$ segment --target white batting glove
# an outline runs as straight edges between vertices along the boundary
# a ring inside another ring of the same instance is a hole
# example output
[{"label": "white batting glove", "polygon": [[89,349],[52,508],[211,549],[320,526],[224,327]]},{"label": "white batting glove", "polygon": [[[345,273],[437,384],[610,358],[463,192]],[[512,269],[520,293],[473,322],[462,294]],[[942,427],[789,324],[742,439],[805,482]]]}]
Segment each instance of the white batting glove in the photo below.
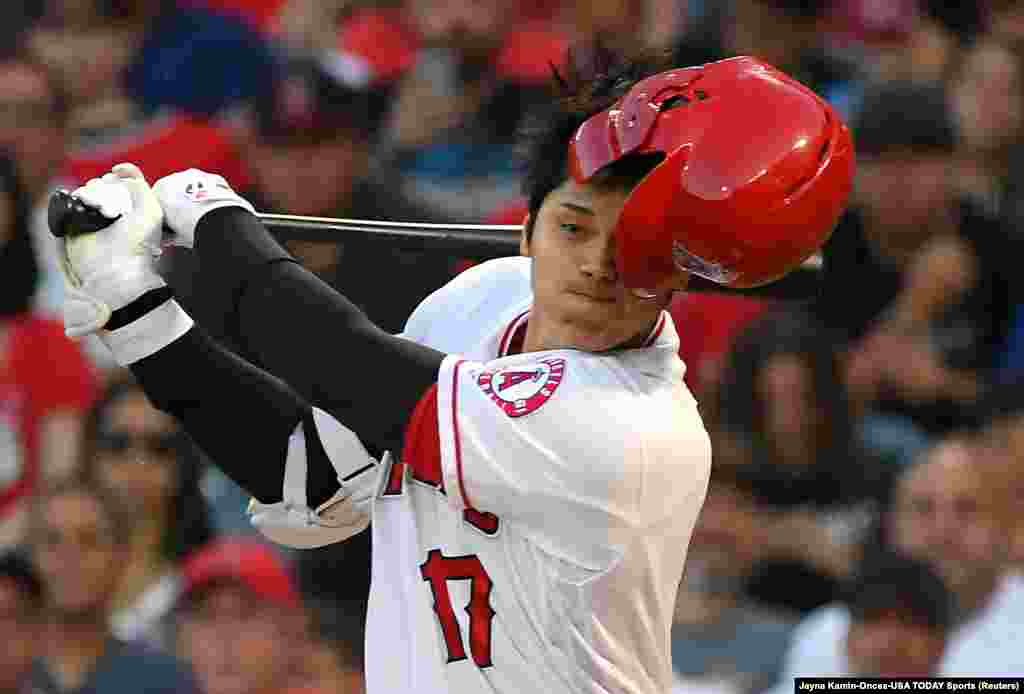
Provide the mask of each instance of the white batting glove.
[{"label": "white batting glove", "polygon": [[96,332],[106,325],[114,311],[127,305],[148,291],[162,287],[166,284],[154,268],[154,257],[159,256],[163,217],[160,206],[140,170],[134,164],[120,164],[101,178],[92,179],[71,194],[86,205],[97,210],[105,217],[116,220],[109,226],[96,232],[57,239],[57,245],[60,263],[66,282],[63,314],[66,334],[73,339]]},{"label": "white batting glove", "polygon": [[225,207],[236,206],[255,212],[253,206],[234,191],[222,176],[206,172],[193,168],[166,176],[155,183],[153,189],[165,216],[167,226],[174,232],[169,244],[190,248],[194,246],[195,229],[202,216],[213,210]]}]

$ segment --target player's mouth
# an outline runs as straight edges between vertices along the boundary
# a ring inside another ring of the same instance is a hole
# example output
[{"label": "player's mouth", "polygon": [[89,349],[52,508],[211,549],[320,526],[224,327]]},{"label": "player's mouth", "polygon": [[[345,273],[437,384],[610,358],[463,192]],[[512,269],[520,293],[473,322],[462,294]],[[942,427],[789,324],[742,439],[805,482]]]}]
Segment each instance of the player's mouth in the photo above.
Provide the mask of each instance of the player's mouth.
[{"label": "player's mouth", "polygon": [[610,305],[617,303],[618,297],[613,295],[609,296],[610,295],[593,294],[579,291],[573,291],[572,293],[591,302]]}]

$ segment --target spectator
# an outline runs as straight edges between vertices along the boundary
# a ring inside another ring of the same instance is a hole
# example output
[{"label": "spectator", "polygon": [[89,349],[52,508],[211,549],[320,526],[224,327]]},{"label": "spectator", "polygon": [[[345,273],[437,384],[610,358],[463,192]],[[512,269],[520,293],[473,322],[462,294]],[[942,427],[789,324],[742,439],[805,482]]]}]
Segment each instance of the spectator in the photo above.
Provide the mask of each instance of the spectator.
[{"label": "spectator", "polygon": [[1024,38],[1024,7],[1016,0],[991,0],[986,3],[989,13],[989,24],[993,33],[1000,36],[1013,40]]},{"label": "spectator", "polygon": [[127,553],[130,523],[114,499],[98,486],[89,483],[69,482],[41,495],[34,530],[32,546],[45,589],[48,622],[45,627],[44,653],[37,661],[31,676],[33,691],[60,692],[173,692],[177,694],[197,691],[191,673],[181,662],[138,644],[122,641],[112,634],[108,625],[108,617]]},{"label": "spectator", "polygon": [[[962,53],[984,30],[985,20],[984,6],[978,2],[951,3],[944,0],[922,0],[914,3],[917,11],[902,41],[895,41],[883,47],[872,57],[866,70],[873,79],[906,80],[918,82],[946,82],[961,59]],[[869,7],[877,7],[883,12],[892,11],[888,6],[863,2]]]},{"label": "spectator", "polygon": [[70,3],[49,0],[45,18],[33,31],[28,42],[34,54],[59,73],[70,91],[75,130],[92,130],[122,126],[137,117],[150,115],[161,109],[180,110],[198,116],[211,116],[260,93],[272,63],[270,48],[262,37],[242,19],[216,12],[197,4],[178,3],[171,0],[149,0],[103,3],[98,0]]},{"label": "spectator", "polygon": [[[879,547],[888,547],[898,553],[927,562],[941,577],[953,595],[955,622],[939,673],[943,675],[1011,675],[1024,669],[1019,643],[1020,624],[1024,624],[1024,580],[1009,568],[1009,540],[1005,525],[1006,516],[991,489],[999,480],[990,466],[983,465],[973,444],[962,438],[950,437],[925,450],[918,463],[903,471],[894,489],[890,506],[883,518]],[[798,626],[786,662],[787,677],[840,675],[849,670],[842,649],[842,635],[849,626],[849,612],[842,606],[834,605],[819,609]]]},{"label": "spectator", "polygon": [[32,241],[36,250],[40,274],[34,306],[50,315],[59,316],[63,297],[63,281],[58,264],[54,241],[47,228],[44,211],[50,194],[57,186],[61,168],[67,153],[70,138],[67,126],[70,106],[64,90],[53,73],[44,64],[20,55],[13,55],[0,62],[0,146],[10,152],[17,169],[29,205],[34,209],[28,220]]},{"label": "spectator", "polygon": [[199,487],[200,462],[198,453],[174,420],[151,406],[141,388],[129,378],[111,383],[91,411],[86,428],[82,471],[113,493],[130,517],[130,535],[123,563],[121,582],[113,600],[112,628],[115,635],[125,640],[142,640],[156,649],[170,649],[168,615],[180,591],[180,564],[184,557],[213,538],[210,513]]},{"label": "spectator", "polygon": [[[285,66],[275,79],[268,98],[254,102],[242,144],[254,185],[245,193],[258,209],[269,212],[331,217],[407,221],[431,221],[431,210],[405,199],[391,180],[371,175],[371,143],[375,138],[387,104],[383,92],[354,88],[339,81],[320,62],[298,58]],[[452,260],[440,254],[398,250],[373,242],[316,242],[286,241],[289,250],[311,270],[328,282],[340,288],[379,325],[393,332],[400,331],[413,308],[428,294],[446,282],[453,275]],[[172,284],[183,288],[184,306],[202,317],[223,315],[210,305],[189,301],[189,286],[202,287],[202,275],[196,277],[187,257],[179,252]],[[380,272],[384,269],[403,278],[402,292],[380,292]],[[204,322],[222,337],[226,333],[210,318]]]},{"label": "spectator", "polygon": [[961,150],[957,180],[963,192],[972,194],[983,200],[993,214],[1005,216],[1015,225],[1024,220],[1024,203],[1017,179],[1021,177],[1024,125],[1024,52],[1019,44],[984,35],[967,49],[952,80],[951,97],[961,136]]},{"label": "spectator", "polygon": [[850,86],[858,77],[856,66],[829,50],[823,39],[823,26],[830,3],[819,0],[737,0],[732,3],[705,3],[705,13],[679,39],[674,49],[673,60],[676,65],[697,65],[735,55],[755,55],[793,76],[841,109],[845,108]]},{"label": "spectator", "polygon": [[851,616],[844,645],[850,675],[861,677],[931,677],[937,674],[953,622],[952,597],[941,579],[927,564],[895,555],[875,555],[860,566],[844,601]]},{"label": "spectator", "polygon": [[1024,514],[1020,513],[1024,505],[1024,379],[1019,379],[1001,384],[990,392],[981,405],[983,426],[980,432],[980,444],[987,463],[993,467],[1002,480],[993,485],[996,493],[1002,492],[1005,496],[1006,523],[1011,530],[1010,560],[1018,574],[1024,574]]},{"label": "spectator", "polygon": [[46,197],[64,161],[69,143],[66,129],[69,105],[64,89],[45,65],[28,57],[16,55],[0,62],[0,115],[0,146],[7,149],[12,153],[27,195],[34,204]]},{"label": "spectator", "polygon": [[682,692],[714,681],[719,689],[737,693],[760,692],[777,678],[795,616],[758,605],[744,593],[744,586],[761,551],[764,538],[760,506],[739,469],[725,465],[715,465],[705,500],[690,542],[683,580],[677,598],[672,633],[672,660],[677,679],[675,688]]},{"label": "spectator", "polygon": [[796,506],[809,503],[826,506],[858,499],[875,490],[868,489],[862,453],[858,449],[855,436],[853,410],[842,381],[841,367],[826,335],[809,314],[789,305],[771,308],[744,326],[733,340],[721,378],[715,421],[720,426],[719,436],[727,440],[728,462],[753,466],[759,480],[758,493],[766,503],[776,506]]},{"label": "spectator", "polygon": [[825,273],[816,312],[846,353],[846,381],[858,407],[866,409],[864,436],[870,449],[905,463],[925,444],[928,436],[942,434],[967,424],[975,401],[991,379],[1019,291],[1012,282],[1008,259],[1016,257],[1015,240],[1004,227],[973,200],[955,195],[953,159],[956,136],[943,88],[937,85],[894,82],[872,86],[854,123],[859,159],[856,198],[824,248]]},{"label": "spectator", "polygon": [[803,311],[792,307],[775,307],[747,324],[733,341],[714,401],[713,432],[718,465],[742,467],[764,509],[761,522],[765,529],[763,546],[748,588],[759,601],[804,612],[832,600],[838,587],[837,581],[848,573],[872,500],[880,495],[885,483],[884,470],[858,446],[855,435],[854,414],[844,388],[836,355],[818,324]]},{"label": "spectator", "polygon": [[[872,678],[906,677],[923,678],[936,676],[953,626],[954,614],[952,596],[938,575],[925,563],[884,551],[867,556],[859,565],[845,587],[840,609],[844,617],[836,632],[837,671],[805,671],[796,676],[847,676]],[[793,677],[786,676],[768,694],[786,694],[793,690]]]},{"label": "spectator", "polygon": [[62,323],[39,315],[30,308],[38,277],[38,265],[28,230],[29,204],[11,158],[0,155],[0,275],[3,279],[0,291],[0,546],[15,544],[23,538],[29,496],[43,485],[68,475],[75,469],[84,411],[95,397],[95,375],[77,345],[64,336]]},{"label": "spectator", "polygon": [[685,3],[660,0],[598,0],[570,0],[563,4],[562,12],[565,31],[574,47],[585,47],[597,39],[619,51],[631,54],[668,49],[679,34],[685,15]]},{"label": "spectator", "polygon": [[385,155],[401,178],[403,192],[433,209],[436,214],[455,221],[477,222],[500,204],[517,196],[515,145],[524,114],[548,95],[546,62],[540,58],[541,79],[521,80],[510,66],[503,66],[503,49],[514,34],[515,4],[504,0],[431,0],[405,3],[417,45],[408,69],[399,80],[383,143]]},{"label": "spectator", "polygon": [[344,601],[320,601],[307,602],[308,625],[306,638],[301,644],[300,685],[288,690],[288,694],[365,694],[364,663],[364,651],[366,608],[366,600]]},{"label": "spectator", "polygon": [[231,538],[217,541],[199,550],[186,561],[184,568],[184,588],[178,604],[178,647],[181,654],[194,668],[205,694],[276,694],[296,683],[301,653],[303,614],[300,599],[283,560],[260,541]]},{"label": "spectator", "polygon": [[33,661],[40,651],[41,640],[42,594],[42,584],[34,567],[22,555],[7,551],[0,558],[0,640],[5,645],[0,651],[0,694],[26,694]]}]

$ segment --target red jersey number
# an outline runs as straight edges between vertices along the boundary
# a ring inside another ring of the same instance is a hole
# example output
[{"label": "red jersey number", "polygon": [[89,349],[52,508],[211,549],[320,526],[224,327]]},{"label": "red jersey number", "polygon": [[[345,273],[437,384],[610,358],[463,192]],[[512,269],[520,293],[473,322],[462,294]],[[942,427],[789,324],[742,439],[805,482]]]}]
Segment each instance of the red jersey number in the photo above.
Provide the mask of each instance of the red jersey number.
[{"label": "red jersey number", "polygon": [[420,566],[423,579],[429,582],[434,598],[434,609],[439,619],[447,648],[449,663],[465,659],[466,653],[462,636],[451,602],[447,582],[453,580],[470,580],[471,599],[465,609],[469,617],[470,653],[476,665],[482,668],[491,666],[491,635],[494,612],[490,604],[492,581],[476,555],[444,557],[439,549],[433,549],[428,554],[427,560]]}]

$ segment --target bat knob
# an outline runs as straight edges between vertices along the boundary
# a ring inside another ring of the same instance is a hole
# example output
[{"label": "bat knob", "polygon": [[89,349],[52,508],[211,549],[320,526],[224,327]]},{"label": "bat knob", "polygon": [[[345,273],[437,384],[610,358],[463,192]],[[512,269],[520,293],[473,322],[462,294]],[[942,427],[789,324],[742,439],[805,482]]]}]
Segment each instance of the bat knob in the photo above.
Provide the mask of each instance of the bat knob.
[{"label": "bat knob", "polygon": [[75,236],[94,232],[107,227],[115,222],[117,218],[107,218],[97,210],[86,205],[66,191],[58,190],[51,196],[48,207],[48,224],[51,234],[58,238]]}]

